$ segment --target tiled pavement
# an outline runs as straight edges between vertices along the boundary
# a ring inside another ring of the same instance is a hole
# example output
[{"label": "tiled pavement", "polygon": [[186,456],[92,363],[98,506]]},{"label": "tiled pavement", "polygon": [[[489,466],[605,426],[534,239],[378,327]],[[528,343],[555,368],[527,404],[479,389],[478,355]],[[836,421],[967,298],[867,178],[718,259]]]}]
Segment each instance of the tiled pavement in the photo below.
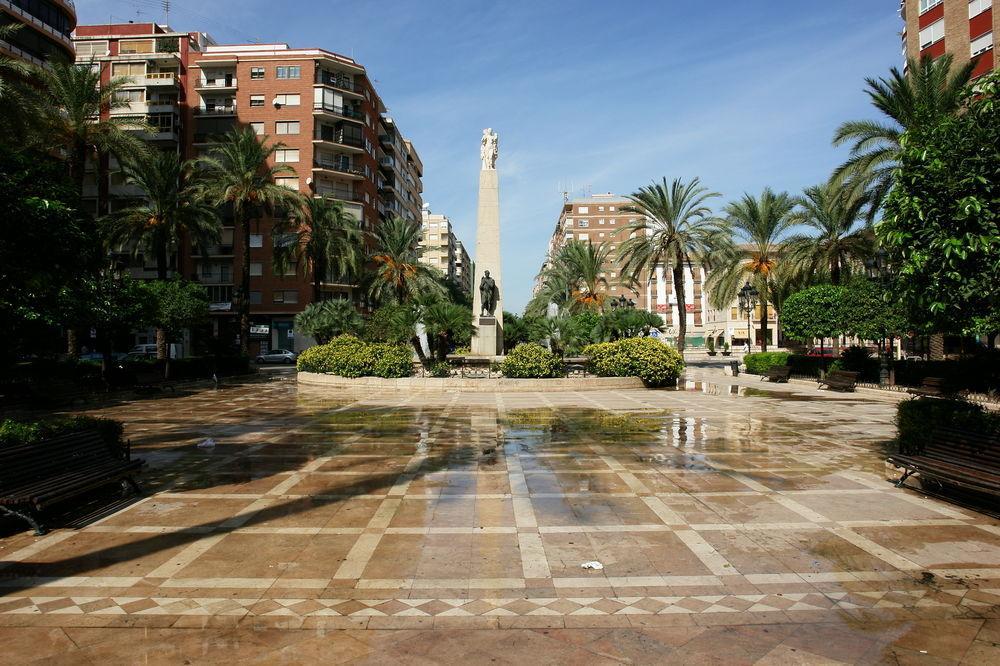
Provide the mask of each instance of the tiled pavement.
[{"label": "tiled pavement", "polygon": [[[98,411],[125,421],[136,452],[150,461],[145,497],[109,516],[38,539],[5,522],[0,530],[0,642],[0,664],[42,659],[101,663],[254,659],[292,663],[322,661],[613,663],[759,663],[996,662],[1000,655],[1000,523],[981,514],[887,484],[882,446],[891,437],[894,397],[829,395],[804,386],[773,387],[696,371],[683,390],[515,394],[329,395],[282,381],[117,405]],[[603,571],[581,569],[591,559],[604,563]],[[195,446],[209,437],[217,443],[211,450]]]}]

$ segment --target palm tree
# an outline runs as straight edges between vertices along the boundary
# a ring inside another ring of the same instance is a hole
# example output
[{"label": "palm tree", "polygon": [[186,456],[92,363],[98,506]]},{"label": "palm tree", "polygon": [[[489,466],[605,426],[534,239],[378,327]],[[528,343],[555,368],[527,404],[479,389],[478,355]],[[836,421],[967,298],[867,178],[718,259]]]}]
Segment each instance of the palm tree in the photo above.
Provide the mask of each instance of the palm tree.
[{"label": "palm tree", "polygon": [[[8,91],[10,86],[10,80],[26,76],[30,71],[27,65],[20,60],[6,55],[0,54],[0,99],[2,99]],[[24,26],[20,24],[14,23],[0,26],[0,40],[9,42],[15,33]]]},{"label": "palm tree", "polygon": [[942,117],[956,112],[961,104],[961,91],[968,82],[977,61],[971,61],[952,71],[953,58],[950,53],[935,59],[926,54],[918,61],[912,58],[908,59],[904,74],[894,67],[887,78],[866,78],[867,92],[873,105],[886,116],[888,122],[871,120],[845,122],[836,130],[833,140],[835,146],[851,143],[850,158],[834,171],[834,178],[858,179],[868,193],[868,221],[873,221],[892,184],[892,174],[897,164],[903,132],[933,123]]},{"label": "palm tree", "polygon": [[666,180],[643,187],[628,197],[633,204],[622,209],[627,212],[638,213],[641,217],[625,229],[630,237],[619,247],[619,256],[622,263],[622,273],[637,282],[642,272],[652,275],[657,266],[671,266],[678,311],[678,351],[684,351],[686,331],[686,305],[685,266],[690,271],[693,263],[708,264],[713,254],[726,248],[729,242],[720,221],[714,217],[707,203],[710,199],[721,195],[701,186],[700,179],[696,177],[688,184],[677,178],[669,186]]},{"label": "palm tree", "polygon": [[548,284],[553,297],[574,312],[582,310],[603,311],[603,304],[607,296],[608,282],[604,274],[611,252],[609,247],[603,244],[594,245],[591,241],[570,240],[560,250],[552,266],[547,270],[542,282]]},{"label": "palm tree", "polygon": [[870,231],[864,227],[865,194],[859,186],[843,181],[832,180],[823,184],[807,188],[802,196],[795,198],[796,209],[791,213],[791,220],[794,224],[808,226],[809,232],[798,234],[787,239],[786,244],[789,258],[798,262],[806,272],[813,273],[821,266],[828,269],[831,283],[838,285],[842,282],[842,275],[871,256],[874,240]]},{"label": "palm tree", "polygon": [[766,351],[768,334],[767,318],[769,302],[773,300],[774,275],[780,261],[782,249],[781,238],[794,223],[791,214],[795,204],[793,199],[786,192],[776,193],[766,187],[758,198],[746,193],[740,200],[729,203],[725,209],[727,226],[740,244],[731,246],[719,256],[718,268],[709,275],[707,287],[711,304],[718,309],[728,308],[745,282],[749,282],[758,290],[761,308],[762,351]]},{"label": "palm tree", "polygon": [[303,199],[301,208],[288,217],[276,220],[273,233],[294,236],[292,240],[275,247],[274,265],[277,272],[283,275],[292,261],[296,259],[300,269],[312,271],[314,303],[322,300],[322,283],[331,277],[343,281],[353,280],[359,270],[363,259],[362,236],[358,220],[345,212],[340,202],[323,197],[312,197]]},{"label": "palm tree", "polygon": [[449,343],[470,339],[474,330],[472,311],[468,308],[443,299],[430,304],[423,308],[421,319],[429,339],[436,341],[437,345],[432,345],[432,355],[436,346],[437,361],[444,362],[449,351]]},{"label": "palm tree", "polygon": [[440,275],[438,271],[420,261],[422,250],[419,245],[422,235],[421,225],[395,216],[382,224],[376,230],[370,259],[374,265],[374,270],[370,276],[369,294],[378,302],[405,304],[417,294],[425,293],[442,294],[444,290],[440,283]]},{"label": "palm tree", "polygon": [[71,63],[53,62],[45,67],[33,67],[32,72],[39,82],[26,97],[26,104],[36,126],[38,140],[46,147],[63,151],[67,158],[70,176],[74,180],[78,191],[82,192],[87,159],[111,153],[122,162],[144,153],[147,147],[135,130],[147,129],[146,125],[133,117],[121,116],[101,117],[102,112],[129,107],[129,101],[121,94],[128,81],[127,77],[116,77],[105,83],[101,82],[101,71]]},{"label": "palm tree", "polygon": [[[22,82],[30,76],[31,71],[27,64],[19,59],[0,54],[0,136],[4,141],[15,145],[24,141],[27,117],[23,96]],[[0,41],[12,42],[13,35],[25,26],[19,24],[0,25]]]},{"label": "palm tree", "polygon": [[296,174],[289,164],[267,164],[275,151],[283,147],[281,142],[266,144],[268,137],[259,137],[251,127],[240,129],[233,129],[212,145],[208,154],[198,159],[196,163],[201,171],[201,196],[207,202],[218,207],[231,206],[235,225],[239,227],[242,259],[241,289],[239,294],[240,340],[242,354],[249,354],[250,238],[251,221],[265,214],[274,214],[279,210],[292,210],[301,205],[301,194],[275,182],[276,177]]},{"label": "palm tree", "polygon": [[347,333],[356,335],[361,332],[364,322],[354,305],[349,300],[334,299],[324,301],[314,302],[305,307],[295,318],[295,329],[303,334],[311,336],[320,344],[324,344],[334,337]]}]

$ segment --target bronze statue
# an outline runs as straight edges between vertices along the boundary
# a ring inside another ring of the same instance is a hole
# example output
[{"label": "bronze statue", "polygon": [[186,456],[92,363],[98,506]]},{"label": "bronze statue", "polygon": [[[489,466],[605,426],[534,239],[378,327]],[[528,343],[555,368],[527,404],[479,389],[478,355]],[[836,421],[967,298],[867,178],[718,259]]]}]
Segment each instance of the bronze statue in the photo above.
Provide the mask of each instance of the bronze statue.
[{"label": "bronze statue", "polygon": [[496,307],[499,295],[499,289],[496,283],[490,276],[490,272],[486,270],[481,280],[479,287],[481,299],[481,311],[480,316],[494,316],[494,312]]}]

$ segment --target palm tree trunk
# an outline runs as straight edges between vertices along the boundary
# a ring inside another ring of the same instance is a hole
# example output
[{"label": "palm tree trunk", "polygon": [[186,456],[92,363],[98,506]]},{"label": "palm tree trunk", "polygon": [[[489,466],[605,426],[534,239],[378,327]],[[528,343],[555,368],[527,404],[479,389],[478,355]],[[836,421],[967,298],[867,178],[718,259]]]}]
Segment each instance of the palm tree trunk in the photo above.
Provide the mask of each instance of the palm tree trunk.
[{"label": "palm tree trunk", "polygon": [[679,352],[683,352],[685,348],[686,338],[686,299],[684,275],[684,266],[682,260],[676,260],[672,269],[674,288],[678,310],[678,335],[676,348]]},{"label": "palm tree trunk", "polygon": [[[163,281],[167,279],[167,249],[165,244],[159,243],[156,249],[157,279]],[[157,359],[160,360],[168,359],[167,348],[168,342],[166,332],[163,328],[156,327],[156,339]]]},{"label": "palm tree trunk", "polygon": [[768,323],[768,300],[762,296],[761,301],[761,332],[762,336],[761,345],[761,351],[766,353],[769,336]]},{"label": "palm tree trunk", "polygon": [[67,353],[70,358],[77,358],[79,354],[79,348],[77,332],[76,328],[68,328],[66,332]]},{"label": "palm tree trunk", "polygon": [[831,279],[832,285],[839,285],[841,277],[841,269],[839,259],[835,258],[831,260],[830,269]]},{"label": "palm tree trunk", "polygon": [[411,338],[411,343],[414,348],[418,358],[422,366],[427,366],[427,359],[422,347],[421,341],[419,336],[413,335]]},{"label": "palm tree trunk", "polygon": [[250,247],[249,243],[250,227],[250,219],[245,217],[240,220],[242,236],[242,250],[243,260],[241,268],[241,286],[240,309],[239,315],[240,319],[240,345],[241,353],[245,356],[249,356],[250,314]]}]

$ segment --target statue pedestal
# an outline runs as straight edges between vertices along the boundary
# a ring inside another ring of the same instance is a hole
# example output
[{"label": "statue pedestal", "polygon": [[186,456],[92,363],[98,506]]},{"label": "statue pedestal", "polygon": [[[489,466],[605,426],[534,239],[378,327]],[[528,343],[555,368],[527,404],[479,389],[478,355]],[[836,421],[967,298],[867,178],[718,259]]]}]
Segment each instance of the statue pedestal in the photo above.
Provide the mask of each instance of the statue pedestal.
[{"label": "statue pedestal", "polygon": [[495,316],[479,316],[476,321],[476,332],[472,339],[471,346],[472,356],[487,356],[491,357],[503,355],[503,329]]}]

